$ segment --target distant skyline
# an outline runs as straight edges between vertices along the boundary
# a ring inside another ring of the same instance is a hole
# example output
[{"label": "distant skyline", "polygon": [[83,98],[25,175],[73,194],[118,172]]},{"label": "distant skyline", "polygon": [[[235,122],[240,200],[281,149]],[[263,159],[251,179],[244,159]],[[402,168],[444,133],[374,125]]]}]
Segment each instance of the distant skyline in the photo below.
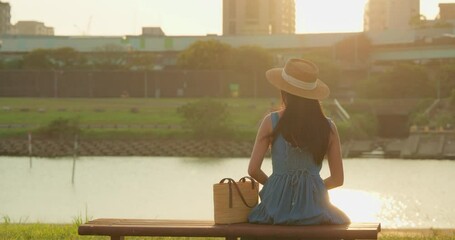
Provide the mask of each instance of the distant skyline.
[{"label": "distant skyline", "polygon": [[[90,0],[1,0],[11,4],[11,22],[32,20],[43,22],[49,27],[53,27],[56,35],[104,35],[109,36],[140,35],[143,27],[161,27],[167,35],[191,35],[222,34],[222,0]],[[296,33],[352,32],[358,32],[363,30],[363,12],[367,0],[296,0]],[[429,19],[434,19],[439,11],[438,3],[455,3],[455,0],[420,0],[421,13]]]}]

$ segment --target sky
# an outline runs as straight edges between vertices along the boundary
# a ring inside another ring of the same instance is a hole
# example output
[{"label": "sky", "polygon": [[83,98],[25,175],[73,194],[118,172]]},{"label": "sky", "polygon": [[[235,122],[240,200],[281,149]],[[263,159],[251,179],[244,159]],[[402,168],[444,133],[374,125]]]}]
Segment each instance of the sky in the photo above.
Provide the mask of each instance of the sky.
[{"label": "sky", "polygon": [[[55,35],[84,35],[99,36],[104,35],[109,36],[140,35],[143,26],[152,27],[161,27],[166,35],[191,35],[222,34],[222,0],[1,0],[5,2],[9,2],[11,6],[11,21],[13,25],[18,21],[32,20],[44,22],[46,26],[54,27]],[[358,32],[363,30],[363,12],[366,0],[296,0],[296,33],[352,32]],[[420,0],[421,13],[429,19],[434,19],[439,11],[438,3],[455,3],[455,0]]]}]

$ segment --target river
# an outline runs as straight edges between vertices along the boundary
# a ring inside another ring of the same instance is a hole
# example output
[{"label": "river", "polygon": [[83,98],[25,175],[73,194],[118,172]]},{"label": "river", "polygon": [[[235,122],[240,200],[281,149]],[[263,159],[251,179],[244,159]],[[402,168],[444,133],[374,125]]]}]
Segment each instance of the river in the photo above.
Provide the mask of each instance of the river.
[{"label": "river", "polygon": [[[0,222],[6,218],[14,222],[70,223],[77,218],[140,218],[173,219],[213,219],[212,184],[225,177],[239,178],[245,175],[249,159],[243,158],[222,159],[169,157],[83,157],[77,158],[73,184],[72,176],[73,158],[32,158],[32,168],[27,157],[4,157],[0,158]],[[331,202],[347,213],[353,222],[381,222],[384,228],[455,228],[455,161],[443,160],[362,159],[344,159],[345,181],[344,186],[330,191]],[[271,160],[265,159],[263,166],[266,173],[271,174]],[[328,167],[325,162],[321,173],[323,177],[328,175]]]}]

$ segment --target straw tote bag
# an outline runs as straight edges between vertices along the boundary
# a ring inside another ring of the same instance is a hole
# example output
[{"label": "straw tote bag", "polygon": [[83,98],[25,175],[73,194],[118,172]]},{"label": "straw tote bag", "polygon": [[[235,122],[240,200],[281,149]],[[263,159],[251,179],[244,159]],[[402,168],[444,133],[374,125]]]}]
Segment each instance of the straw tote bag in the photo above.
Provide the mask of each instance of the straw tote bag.
[{"label": "straw tote bag", "polygon": [[243,177],[237,182],[230,178],[224,178],[217,184],[213,184],[214,212],[214,218],[215,224],[225,224],[247,222],[248,215],[251,210],[258,202],[258,183],[250,177]]}]

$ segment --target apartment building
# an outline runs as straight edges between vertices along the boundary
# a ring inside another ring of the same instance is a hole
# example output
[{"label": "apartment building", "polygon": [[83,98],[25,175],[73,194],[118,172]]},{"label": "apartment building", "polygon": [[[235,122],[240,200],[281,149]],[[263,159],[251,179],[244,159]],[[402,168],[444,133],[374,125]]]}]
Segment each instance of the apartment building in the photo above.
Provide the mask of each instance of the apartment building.
[{"label": "apartment building", "polygon": [[365,9],[364,18],[364,31],[373,31],[396,30],[400,30],[411,29],[414,27],[414,23],[419,19],[420,13],[420,0],[369,0],[366,5]]},{"label": "apartment building", "polygon": [[11,13],[11,8],[9,3],[1,2],[0,0],[0,35],[9,33],[11,28],[11,16],[10,11]]},{"label": "apartment building", "polygon": [[440,3],[439,6],[440,11],[439,12],[439,19],[445,21],[451,21],[455,20],[455,3]]},{"label": "apartment building", "polygon": [[260,35],[283,34],[295,34],[295,0],[223,0],[223,35]]},{"label": "apartment building", "polygon": [[46,25],[42,22],[34,21],[19,21],[12,27],[11,34],[18,35],[45,35],[49,36],[50,35],[54,35],[54,28],[45,26]]}]

